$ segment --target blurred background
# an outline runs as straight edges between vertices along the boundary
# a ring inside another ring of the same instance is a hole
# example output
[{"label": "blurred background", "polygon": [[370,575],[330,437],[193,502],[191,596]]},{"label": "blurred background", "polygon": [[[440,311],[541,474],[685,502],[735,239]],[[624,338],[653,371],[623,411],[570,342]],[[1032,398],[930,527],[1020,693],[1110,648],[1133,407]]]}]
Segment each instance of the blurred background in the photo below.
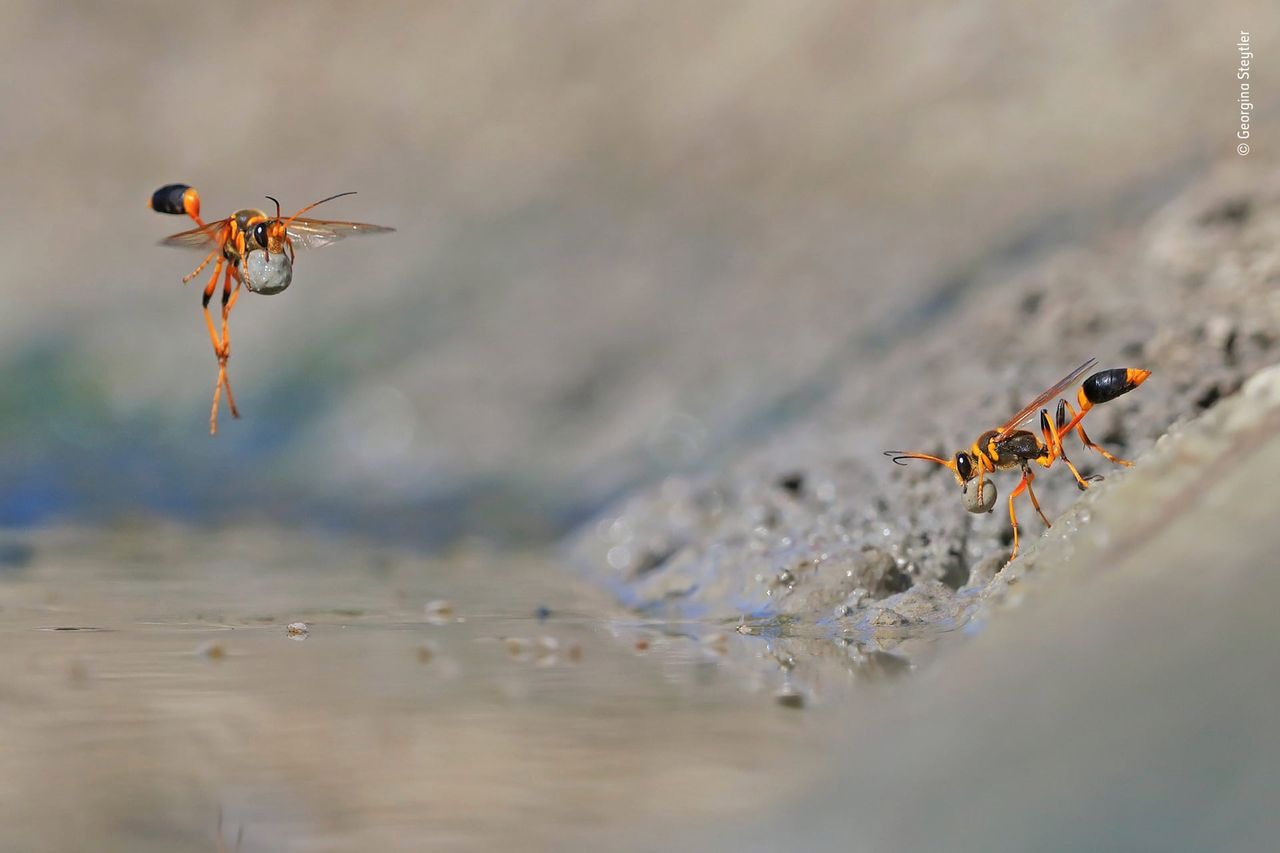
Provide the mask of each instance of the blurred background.
[{"label": "blurred background", "polygon": [[[1264,573],[1280,449],[1250,455],[1238,433],[1219,436],[1221,455],[1149,447],[1171,422],[1238,401],[1243,375],[1275,360],[1280,271],[1280,5],[1273,2],[722,2],[116,3],[0,1],[0,251],[0,672],[1,848],[153,851],[261,850],[594,849],[705,825],[709,849],[863,845],[868,849],[1098,849],[1136,825],[1134,847],[1264,850],[1274,772],[1275,574]],[[1158,459],[1079,502],[1069,477],[1045,478],[1046,509],[1068,515],[1004,575],[1005,516],[965,518],[940,471],[894,468],[877,454],[888,441],[942,441],[1080,362],[1126,357],[1160,372],[1144,391],[1090,420],[1097,440]],[[231,377],[243,417],[207,434],[216,365],[190,273],[201,255],[156,244],[191,223],[147,210],[152,191],[174,181],[198,187],[207,221],[278,198],[287,210],[354,189],[315,213],[398,230],[298,255],[292,287],[275,297],[244,293],[231,318]],[[867,608],[852,568],[867,547],[881,557],[882,595],[945,594],[966,607],[981,595],[1022,605],[933,640],[964,620],[939,604],[913,637],[905,612]],[[1237,156],[1239,31],[1252,33],[1252,153]],[[684,594],[701,622],[653,623],[615,601],[672,602]],[[1168,524],[1123,566],[1108,531],[1144,531],[1143,512]],[[1187,507],[1171,515],[1149,479],[1189,477]],[[609,584],[631,584],[651,599],[610,595]],[[927,572],[947,559],[963,576]]]},{"label": "blurred background", "polygon": [[[685,4],[532,2],[398,4],[264,3],[5,4],[0,239],[7,261],[0,286],[0,524],[157,514],[216,524],[250,518],[354,530],[439,548],[468,535],[514,544],[553,540],[617,496],[666,472],[696,470],[804,415],[845,375],[874,369],[883,350],[905,345],[980,276],[1117,227],[1150,210],[1235,148],[1237,31],[1250,28],[1259,44],[1275,43],[1278,13],[1270,3],[1167,4],[739,2]],[[209,220],[276,195],[290,209],[339,191],[359,190],[316,214],[394,226],[399,232],[300,255],[291,289],[271,298],[246,293],[233,314],[231,375],[244,418],[205,434],[215,364],[200,314],[199,284],[180,284],[200,256],[155,244],[188,222],[147,210],[149,193],[169,181],[196,185]],[[1255,139],[1280,140],[1277,62],[1255,70]]]}]

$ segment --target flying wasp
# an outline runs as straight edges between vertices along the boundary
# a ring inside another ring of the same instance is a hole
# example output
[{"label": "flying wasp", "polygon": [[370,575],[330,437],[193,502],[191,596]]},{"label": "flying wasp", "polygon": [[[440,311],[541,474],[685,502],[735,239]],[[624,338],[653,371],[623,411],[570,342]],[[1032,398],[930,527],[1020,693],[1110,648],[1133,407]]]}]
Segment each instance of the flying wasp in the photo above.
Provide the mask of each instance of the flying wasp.
[{"label": "flying wasp", "polygon": [[[1059,399],[1054,422],[1050,423],[1046,404],[1077,382],[1079,378],[1096,366],[1096,359],[1090,359],[1039,395],[998,428],[984,432],[968,450],[958,450],[950,460],[920,452],[884,451],[896,464],[905,464],[906,459],[921,459],[939,464],[951,470],[963,491],[966,508],[975,513],[991,511],[997,497],[994,483],[986,483],[986,477],[997,470],[1020,469],[1021,479],[1008,498],[1009,516],[1013,531],[1012,562],[1018,551],[1018,527],[1013,500],[1025,491],[1045,525],[1050,527],[1031,486],[1036,477],[1029,465],[1034,462],[1047,469],[1060,459],[1067,465],[1082,491],[1101,476],[1084,478],[1066,455],[1062,440],[1074,431],[1079,436],[1084,447],[1095,451],[1113,463],[1127,467],[1133,463],[1115,456],[1089,438],[1081,423],[1088,411],[1096,405],[1110,401],[1136,388],[1150,376],[1149,369],[1113,368],[1095,372],[1082,382],[1077,394],[1078,411],[1065,399]],[[1022,427],[1038,413],[1040,437]]]},{"label": "flying wasp", "polygon": [[[276,209],[274,218],[257,209],[241,209],[224,219],[206,224],[200,217],[200,198],[195,188],[184,184],[169,184],[158,189],[151,196],[149,207],[157,212],[189,216],[198,227],[166,237],[160,244],[196,249],[207,253],[196,269],[181,279],[186,283],[197,277],[213,261],[213,272],[203,292],[203,311],[218,365],[218,371],[210,414],[210,435],[216,435],[220,395],[225,388],[229,410],[236,419],[240,417],[227,375],[227,364],[230,354],[228,319],[243,285],[255,293],[270,295],[281,292],[291,284],[295,251],[305,248],[320,248],[350,236],[390,232],[393,228],[363,223],[302,218],[302,214],[321,204],[353,193],[340,193],[305,206],[287,219],[281,216],[279,201],[269,196]],[[208,308],[220,280],[222,284],[220,331]]]}]

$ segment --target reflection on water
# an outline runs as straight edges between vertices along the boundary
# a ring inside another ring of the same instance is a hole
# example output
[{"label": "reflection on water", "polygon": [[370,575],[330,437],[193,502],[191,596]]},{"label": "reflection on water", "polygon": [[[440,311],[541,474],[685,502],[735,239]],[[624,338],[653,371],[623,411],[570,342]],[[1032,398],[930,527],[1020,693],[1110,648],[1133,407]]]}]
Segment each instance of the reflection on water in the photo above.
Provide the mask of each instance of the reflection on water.
[{"label": "reflection on water", "polygon": [[140,525],[110,532],[52,531],[23,538],[30,559],[0,577],[3,738],[0,848],[11,849],[216,850],[219,813],[228,847],[243,830],[243,850],[554,847],[620,831],[641,838],[647,823],[731,817],[759,811],[812,783],[828,733],[846,711],[852,683],[905,671],[911,641],[892,640],[893,648],[827,636],[799,636],[775,626],[640,623],[570,584],[567,572],[537,558],[468,553],[439,561],[255,529],[203,534]]}]

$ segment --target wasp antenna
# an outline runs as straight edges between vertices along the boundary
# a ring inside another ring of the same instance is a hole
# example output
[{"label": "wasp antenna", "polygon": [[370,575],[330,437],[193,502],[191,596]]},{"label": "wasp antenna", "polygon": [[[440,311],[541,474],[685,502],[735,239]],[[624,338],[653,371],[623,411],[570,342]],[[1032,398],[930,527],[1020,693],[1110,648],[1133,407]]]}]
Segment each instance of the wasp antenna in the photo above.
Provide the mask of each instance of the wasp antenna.
[{"label": "wasp antenna", "polygon": [[277,210],[276,219],[278,222],[281,218],[281,206],[279,201],[275,198],[271,196],[267,195],[265,197],[274,202]]},{"label": "wasp antenna", "polygon": [[309,207],[313,207],[338,198],[347,196],[357,194],[357,191],[347,191],[341,193],[335,194],[314,203]]},{"label": "wasp antenna", "polygon": [[895,464],[902,465],[907,464],[902,460],[917,459],[933,462],[949,468],[953,466],[955,462],[932,455],[918,452],[894,450],[882,452],[885,456],[890,457]]},{"label": "wasp antenna", "polygon": [[356,191],[349,191],[341,193],[335,194],[308,205],[292,215],[290,219],[286,222],[286,226],[292,223],[292,221],[313,208],[327,202],[338,198],[356,194]]}]

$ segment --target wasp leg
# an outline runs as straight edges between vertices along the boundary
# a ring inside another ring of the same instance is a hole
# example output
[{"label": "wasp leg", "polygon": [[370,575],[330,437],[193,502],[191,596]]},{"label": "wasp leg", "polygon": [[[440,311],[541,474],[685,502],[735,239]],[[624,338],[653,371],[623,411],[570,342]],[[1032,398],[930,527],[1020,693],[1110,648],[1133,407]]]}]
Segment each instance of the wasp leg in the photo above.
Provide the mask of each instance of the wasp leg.
[{"label": "wasp leg", "polygon": [[1060,457],[1067,466],[1075,478],[1079,489],[1083,491],[1089,487],[1088,478],[1083,477],[1065,453],[1060,432],[1065,422],[1064,401],[1060,401],[1056,417],[1057,430],[1051,426],[1048,417],[1048,410],[1042,408],[1040,418],[1041,431],[1048,449],[1047,459],[1039,462],[1046,468],[1050,467],[1056,458]]},{"label": "wasp leg", "polygon": [[1132,466],[1132,462],[1115,456],[1104,448],[1092,441],[1084,430],[1080,422],[1084,413],[1077,415],[1070,403],[1065,400],[1059,400],[1059,411],[1070,414],[1071,420],[1067,430],[1059,433],[1059,440],[1068,432],[1074,431],[1078,434],[1085,448],[1093,450],[1115,464],[1127,467]]},{"label": "wasp leg", "polygon": [[[1115,368],[1097,372],[1086,379],[1077,393],[1077,399],[1080,407],[1079,414],[1072,410],[1073,416],[1065,428],[1059,430],[1059,435],[1066,435],[1078,426],[1080,422],[1093,406],[1107,402],[1127,393],[1142,384],[1151,374],[1151,370],[1128,368]],[[1108,458],[1119,463],[1115,458],[1087,440],[1081,430],[1081,435],[1087,446],[1092,446]]]},{"label": "wasp leg", "polygon": [[216,435],[217,430],[216,415],[222,387],[225,382],[226,347],[218,334],[208,307],[219,279],[223,274],[225,259],[219,256],[213,274],[203,293],[203,313],[214,351],[219,363],[219,370],[214,392],[210,420],[210,435]]},{"label": "wasp leg", "polygon": [[1035,509],[1047,527],[1052,526],[1042,511],[1031,485],[1035,478],[1033,472],[1023,464],[1022,476],[1017,486],[1009,495],[1008,502],[1010,521],[1013,531],[1013,545],[1009,561],[1012,562],[1016,557],[1018,552],[1019,538],[1018,524],[1016,518],[1015,499],[1025,491],[1028,493]]},{"label": "wasp leg", "polygon": [[224,259],[219,257],[212,276],[203,293],[203,309],[209,334],[215,354],[220,356],[222,349],[222,343],[208,309],[208,304],[216,288],[218,280],[222,273],[224,263]]},{"label": "wasp leg", "polygon": [[[231,288],[230,282],[234,272],[233,266],[228,262],[225,270],[223,282],[222,341],[217,353],[219,366],[218,379],[211,409],[210,423],[211,435],[216,434],[216,422],[219,397],[222,387],[226,390],[228,405],[233,417],[238,419],[240,415],[234,399],[227,372],[227,364],[230,354],[230,345],[227,319],[229,311]],[[237,276],[237,290],[240,280]]]},{"label": "wasp leg", "polygon": [[1027,492],[1036,511],[1040,516],[1046,527],[1051,527],[1052,525],[1044,514],[1032,488],[1032,484],[1035,478],[1033,473],[1028,470],[1025,473],[1025,479]]},{"label": "wasp leg", "polygon": [[220,255],[221,251],[221,247],[215,247],[202,261],[195,270],[183,277],[182,281],[183,285],[199,275],[202,271],[214,257]]},{"label": "wasp leg", "polygon": [[1017,556],[1019,541],[1019,535],[1014,504],[1015,498],[1023,492],[1027,487],[1027,476],[1028,472],[1024,470],[1023,475],[1018,485],[1010,494],[1008,500],[1008,505],[1010,520],[1013,532],[1013,542],[1009,562],[1012,562]]},{"label": "wasp leg", "polygon": [[[229,315],[238,297],[242,281],[238,272],[232,264],[228,263],[223,286],[221,315],[222,319],[222,339],[226,357],[230,356],[229,330],[228,325]],[[231,286],[231,278],[234,276],[236,283],[233,291]]]}]

